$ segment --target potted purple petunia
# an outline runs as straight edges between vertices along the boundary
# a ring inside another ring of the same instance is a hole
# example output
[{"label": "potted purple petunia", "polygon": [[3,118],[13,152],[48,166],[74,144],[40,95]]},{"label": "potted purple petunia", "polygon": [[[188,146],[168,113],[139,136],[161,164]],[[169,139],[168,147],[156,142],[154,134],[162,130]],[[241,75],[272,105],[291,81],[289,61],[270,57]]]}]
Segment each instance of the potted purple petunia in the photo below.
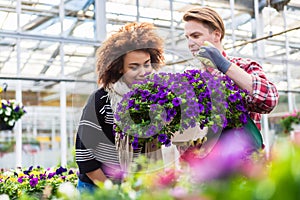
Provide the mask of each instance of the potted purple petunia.
[{"label": "potted purple petunia", "polygon": [[120,134],[121,138],[126,134],[130,135],[132,148],[138,148],[145,142],[158,139],[158,146],[164,145],[169,147],[172,138],[176,132],[182,133],[184,130],[198,126],[202,129],[205,127],[211,127],[215,132],[226,127],[232,128],[237,127],[241,127],[247,123],[247,112],[245,108],[245,103],[243,100],[247,92],[238,88],[228,77],[215,77],[208,73],[197,70],[188,70],[183,73],[163,73],[153,74],[143,81],[133,84],[131,91],[124,96],[122,100],[118,105],[115,115],[116,123],[114,127],[115,134]]}]

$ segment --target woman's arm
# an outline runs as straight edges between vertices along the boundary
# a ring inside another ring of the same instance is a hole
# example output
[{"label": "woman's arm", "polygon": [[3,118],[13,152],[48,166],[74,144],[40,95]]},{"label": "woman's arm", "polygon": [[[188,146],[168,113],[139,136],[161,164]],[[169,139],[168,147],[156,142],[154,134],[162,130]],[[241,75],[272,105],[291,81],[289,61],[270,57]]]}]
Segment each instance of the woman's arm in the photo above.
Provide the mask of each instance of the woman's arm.
[{"label": "woman's arm", "polygon": [[96,184],[98,182],[104,182],[107,178],[104,174],[102,170],[99,168],[95,170],[87,173],[85,174]]}]

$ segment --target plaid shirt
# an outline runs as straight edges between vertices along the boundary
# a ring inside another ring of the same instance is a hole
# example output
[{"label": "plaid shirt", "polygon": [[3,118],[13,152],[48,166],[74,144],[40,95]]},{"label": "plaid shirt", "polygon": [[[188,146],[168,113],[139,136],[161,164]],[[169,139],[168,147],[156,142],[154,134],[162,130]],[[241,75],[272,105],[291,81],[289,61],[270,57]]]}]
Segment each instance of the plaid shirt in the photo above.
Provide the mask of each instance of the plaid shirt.
[{"label": "plaid shirt", "polygon": [[268,80],[263,70],[261,65],[251,59],[227,56],[223,50],[223,56],[227,58],[231,62],[243,69],[249,74],[251,74],[253,83],[252,87],[253,91],[252,95],[249,94],[246,98],[247,106],[250,116],[260,131],[261,129],[261,114],[267,114],[271,112],[278,103],[279,96],[276,88],[274,84]]}]

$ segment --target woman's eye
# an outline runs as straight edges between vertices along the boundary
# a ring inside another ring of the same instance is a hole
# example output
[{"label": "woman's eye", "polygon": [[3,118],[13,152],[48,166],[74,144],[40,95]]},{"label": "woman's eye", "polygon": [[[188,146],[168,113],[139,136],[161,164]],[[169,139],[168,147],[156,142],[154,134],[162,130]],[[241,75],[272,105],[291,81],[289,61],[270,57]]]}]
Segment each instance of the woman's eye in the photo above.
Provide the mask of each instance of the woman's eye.
[{"label": "woman's eye", "polygon": [[138,68],[138,66],[131,66],[130,69],[134,71],[136,71]]},{"label": "woman's eye", "polygon": [[151,67],[151,65],[149,64],[145,64],[144,67],[147,68]]}]

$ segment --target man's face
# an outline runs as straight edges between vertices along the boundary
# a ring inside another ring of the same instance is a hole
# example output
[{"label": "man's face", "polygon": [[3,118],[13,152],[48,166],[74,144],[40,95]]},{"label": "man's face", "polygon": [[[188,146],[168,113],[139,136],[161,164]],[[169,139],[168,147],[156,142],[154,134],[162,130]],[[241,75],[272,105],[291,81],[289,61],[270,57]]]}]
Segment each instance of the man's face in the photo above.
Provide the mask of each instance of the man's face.
[{"label": "man's face", "polygon": [[184,32],[185,30],[185,35],[187,39],[188,43],[188,46],[192,54],[195,55],[199,50],[200,46],[202,46],[205,40],[215,45],[215,35],[213,30],[213,32],[206,26],[202,23],[195,20],[190,20],[185,23]]}]

